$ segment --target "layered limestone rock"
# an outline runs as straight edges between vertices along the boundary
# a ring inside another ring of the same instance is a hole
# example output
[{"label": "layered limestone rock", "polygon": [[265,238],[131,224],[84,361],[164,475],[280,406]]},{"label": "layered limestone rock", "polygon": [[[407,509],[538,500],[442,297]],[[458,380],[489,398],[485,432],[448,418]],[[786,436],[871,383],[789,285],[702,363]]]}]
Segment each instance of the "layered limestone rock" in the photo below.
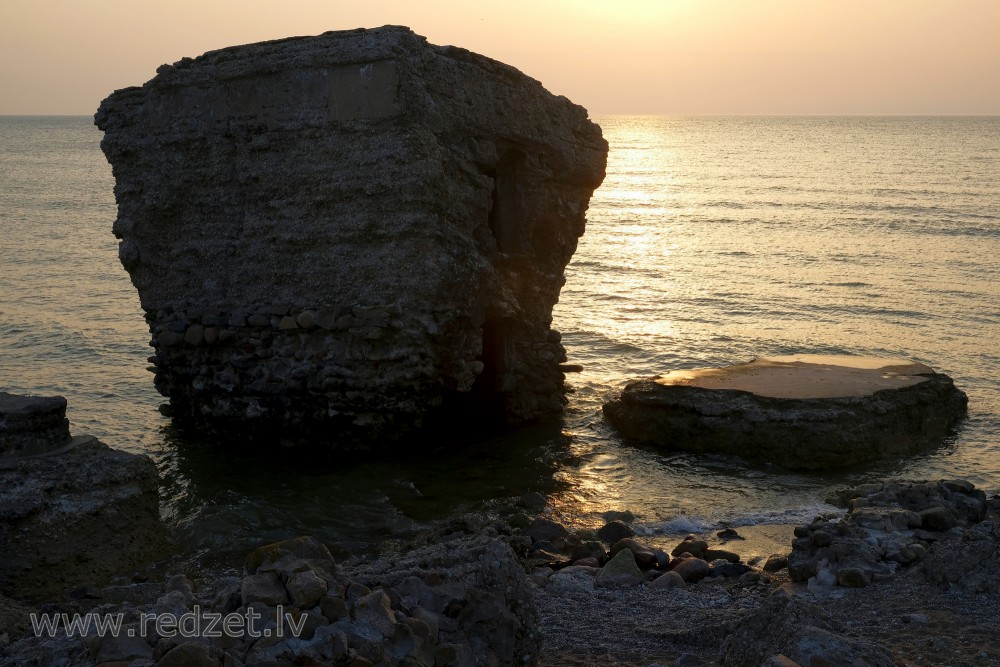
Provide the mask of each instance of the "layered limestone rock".
[{"label": "layered limestone rock", "polygon": [[967,397],[948,376],[934,372],[929,366],[909,361],[840,355],[799,355],[759,359],[749,363],[722,368],[675,372],[629,383],[617,398],[604,405],[604,415],[624,435],[633,440],[674,449],[723,453],[769,461],[794,469],[830,469],[903,454],[937,443],[966,414]]},{"label": "layered limestone rock", "polygon": [[44,455],[63,448],[71,442],[69,423],[65,416],[67,404],[66,398],[59,396],[46,397],[17,395],[0,391],[0,466],[4,461],[24,457]]},{"label": "layered limestone rock", "polygon": [[[33,397],[0,394],[0,444],[16,444],[18,456],[0,458],[0,596],[27,599],[56,595],[68,589],[98,583],[111,574],[121,573],[161,554],[166,544],[165,531],[159,515],[159,477],[155,465],[150,458],[113,449],[90,436],[70,437],[65,414],[67,401],[62,397]],[[11,453],[0,446],[0,453]]]},{"label": "layered limestone rock", "polygon": [[603,178],[608,146],[584,109],[552,94],[516,69],[459,48],[434,46],[404,27],[382,27],[228,48],[165,66],[144,86],[117,91],[103,102],[94,120],[105,133],[102,146],[115,175],[121,260],[138,291],[152,335],[154,382],[180,417],[264,424],[340,424],[392,436],[420,423],[442,405],[455,414],[498,417],[515,424],[562,408],[564,347],[550,325],[567,264],[584,229],[588,200]]}]

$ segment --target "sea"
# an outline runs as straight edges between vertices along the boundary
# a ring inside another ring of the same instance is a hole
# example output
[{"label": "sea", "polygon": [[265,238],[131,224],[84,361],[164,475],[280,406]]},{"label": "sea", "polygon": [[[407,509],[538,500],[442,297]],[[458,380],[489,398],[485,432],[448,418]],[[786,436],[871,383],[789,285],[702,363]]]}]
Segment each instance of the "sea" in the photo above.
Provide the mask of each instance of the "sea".
[{"label": "sea", "polygon": [[[313,533],[342,554],[384,549],[436,521],[496,507],[509,497],[540,491],[553,518],[572,526],[597,527],[608,510],[631,510],[642,533],[655,536],[770,523],[797,523],[832,508],[825,501],[833,489],[873,480],[965,478],[992,493],[1000,489],[1000,117],[596,117],[610,146],[606,179],[591,201],[587,224],[553,316],[572,363],[583,364],[583,372],[569,376],[568,406],[561,419],[463,445],[363,459],[291,449],[264,451],[178,429],[157,410],[162,402],[146,369],[150,336],[111,231],[116,212],[113,175],[99,148],[101,136],[89,117],[0,117],[0,391],[67,396],[72,432],[97,436],[110,446],[151,456],[163,477],[161,508],[173,541],[174,557],[200,563],[230,558],[266,541]],[[757,357],[795,353],[854,354],[913,359],[950,375],[969,396],[969,416],[952,434],[924,453],[841,471],[800,473],[733,457],[679,453],[626,445],[604,421],[600,407],[630,379],[674,370],[746,362]]]}]

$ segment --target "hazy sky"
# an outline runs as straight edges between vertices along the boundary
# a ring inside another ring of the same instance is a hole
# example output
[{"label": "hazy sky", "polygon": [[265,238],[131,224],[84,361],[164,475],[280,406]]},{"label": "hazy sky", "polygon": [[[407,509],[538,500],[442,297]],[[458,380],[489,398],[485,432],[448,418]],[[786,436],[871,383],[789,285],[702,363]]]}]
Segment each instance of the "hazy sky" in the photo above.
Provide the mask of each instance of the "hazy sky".
[{"label": "hazy sky", "polygon": [[224,46],[330,30],[396,24],[408,25],[434,43],[458,45],[514,65],[553,91],[587,107],[592,113],[741,114],[1000,114],[1000,0],[491,0],[447,0],[443,2],[351,0],[0,0],[0,114],[91,114],[110,91],[149,80],[158,66]]}]

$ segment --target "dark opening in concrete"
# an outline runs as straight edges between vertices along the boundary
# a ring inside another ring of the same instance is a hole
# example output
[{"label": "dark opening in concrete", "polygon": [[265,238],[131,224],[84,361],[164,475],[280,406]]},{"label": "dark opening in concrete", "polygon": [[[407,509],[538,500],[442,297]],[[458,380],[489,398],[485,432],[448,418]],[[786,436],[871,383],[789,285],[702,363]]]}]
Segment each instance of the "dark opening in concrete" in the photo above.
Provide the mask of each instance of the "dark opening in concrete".
[{"label": "dark opening in concrete", "polygon": [[503,320],[487,319],[483,325],[482,353],[481,360],[484,367],[474,383],[470,393],[472,408],[480,418],[501,421],[504,417],[504,405],[502,392],[504,381],[504,376],[507,371],[507,358],[508,326]]},{"label": "dark opening in concrete", "polygon": [[520,181],[526,157],[523,151],[511,148],[507,150],[498,162],[494,176],[494,186],[489,217],[489,226],[500,251],[506,253],[519,253],[525,250],[526,241],[524,213]]}]

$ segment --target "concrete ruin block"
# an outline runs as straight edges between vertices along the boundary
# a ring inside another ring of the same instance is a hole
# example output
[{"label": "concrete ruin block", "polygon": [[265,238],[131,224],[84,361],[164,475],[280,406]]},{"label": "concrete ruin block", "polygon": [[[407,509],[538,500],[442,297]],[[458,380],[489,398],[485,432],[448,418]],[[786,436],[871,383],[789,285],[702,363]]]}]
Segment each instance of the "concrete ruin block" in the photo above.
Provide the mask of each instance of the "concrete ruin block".
[{"label": "concrete ruin block", "polygon": [[67,400],[60,396],[26,396],[0,392],[0,461],[22,457],[43,455],[67,446],[71,439],[68,421],[66,417]]},{"label": "concrete ruin block", "polygon": [[[562,409],[564,349],[549,325],[567,264],[584,229],[589,198],[604,176],[607,145],[586,111],[509,66],[459,48],[432,45],[406,28],[388,26],[228,48],[165,66],[145,85],[117,91],[102,103],[94,121],[106,133],[101,145],[115,173],[120,258],[138,291],[155,346],[156,387],[171,400],[175,416],[210,423],[352,426],[392,438],[434,415],[496,417],[514,424]],[[184,332],[226,321],[212,344]]]},{"label": "concrete ruin block", "polygon": [[42,599],[82,585],[100,584],[108,575],[122,573],[163,553],[166,543],[165,531],[159,515],[159,476],[154,463],[149,457],[112,449],[91,436],[71,437],[65,415],[67,400],[62,397],[21,396],[0,392],[0,595],[21,599]]}]

